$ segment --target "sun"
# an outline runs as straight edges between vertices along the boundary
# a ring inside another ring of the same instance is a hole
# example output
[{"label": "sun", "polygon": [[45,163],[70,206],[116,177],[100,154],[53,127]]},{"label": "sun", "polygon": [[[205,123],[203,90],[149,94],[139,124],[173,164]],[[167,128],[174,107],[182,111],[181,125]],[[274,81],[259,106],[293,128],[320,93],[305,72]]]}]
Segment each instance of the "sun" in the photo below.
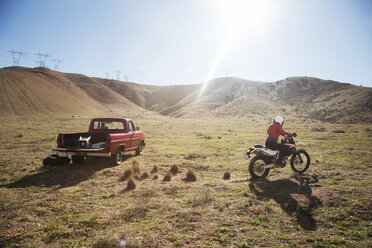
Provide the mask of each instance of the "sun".
[{"label": "sun", "polygon": [[270,4],[269,0],[220,0],[215,2],[217,8],[216,8],[223,21],[223,23],[227,28],[227,32],[225,40],[219,51],[218,51],[199,93],[199,98],[205,91],[209,82],[215,74],[218,67],[223,59],[228,53],[236,41],[238,39],[248,35],[252,36],[257,35],[264,30],[266,25],[273,13],[272,3]]}]

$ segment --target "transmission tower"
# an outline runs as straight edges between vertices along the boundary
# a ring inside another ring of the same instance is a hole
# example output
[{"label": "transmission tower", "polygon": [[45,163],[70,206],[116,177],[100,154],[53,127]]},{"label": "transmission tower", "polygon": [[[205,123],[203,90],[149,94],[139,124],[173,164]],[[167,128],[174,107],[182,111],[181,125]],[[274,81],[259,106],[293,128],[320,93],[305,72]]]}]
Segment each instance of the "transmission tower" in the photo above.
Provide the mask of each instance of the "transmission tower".
[{"label": "transmission tower", "polygon": [[109,79],[109,73],[107,72],[105,72],[106,76],[106,79]]},{"label": "transmission tower", "polygon": [[[22,52],[24,51],[18,52],[20,51],[15,51],[12,48],[12,50],[7,52],[12,53],[13,62],[13,66],[15,66],[19,65],[19,62],[22,55],[24,55],[26,54]],[[17,55],[19,56],[16,56]]]},{"label": "transmission tower", "polygon": [[116,80],[120,80],[120,75],[121,71],[120,70],[116,70],[116,74],[117,76]]},{"label": "transmission tower", "polygon": [[124,75],[125,81],[128,82],[129,78],[127,75]]},{"label": "transmission tower", "polygon": [[45,67],[47,58],[52,56],[47,53],[48,54],[41,54],[40,52],[34,55],[37,55],[39,58],[39,62],[38,60],[39,67]]},{"label": "transmission tower", "polygon": [[52,61],[55,63],[55,71],[58,71],[59,63],[63,62],[62,61],[58,59],[59,60],[56,59]]}]

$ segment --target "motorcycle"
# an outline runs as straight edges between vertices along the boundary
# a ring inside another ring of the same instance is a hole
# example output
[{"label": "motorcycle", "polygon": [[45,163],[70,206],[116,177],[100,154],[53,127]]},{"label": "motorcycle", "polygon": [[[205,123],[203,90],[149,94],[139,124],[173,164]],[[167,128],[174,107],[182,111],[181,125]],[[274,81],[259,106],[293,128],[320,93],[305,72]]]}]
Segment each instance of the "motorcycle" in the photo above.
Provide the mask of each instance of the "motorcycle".
[{"label": "motorcycle", "polygon": [[252,152],[257,155],[251,159],[249,166],[249,171],[252,178],[259,179],[265,178],[269,173],[270,169],[275,168],[284,168],[287,163],[288,157],[291,156],[290,160],[290,164],[293,171],[297,173],[301,174],[308,170],[310,163],[310,157],[308,153],[303,149],[297,149],[297,146],[306,144],[299,142],[296,143],[294,139],[297,136],[294,132],[292,136],[285,136],[285,138],[281,143],[289,149],[290,153],[288,156],[283,156],[279,157],[279,151],[270,149],[261,145],[256,145],[252,147],[249,147],[245,154],[245,159],[249,159]]}]

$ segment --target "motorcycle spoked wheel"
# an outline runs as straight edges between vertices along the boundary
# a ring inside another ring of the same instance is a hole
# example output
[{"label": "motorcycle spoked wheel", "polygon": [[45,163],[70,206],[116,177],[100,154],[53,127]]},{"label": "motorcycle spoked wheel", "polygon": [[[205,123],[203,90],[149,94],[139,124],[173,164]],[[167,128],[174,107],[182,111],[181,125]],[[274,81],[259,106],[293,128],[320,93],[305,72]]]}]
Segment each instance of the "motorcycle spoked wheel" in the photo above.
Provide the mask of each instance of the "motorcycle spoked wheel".
[{"label": "motorcycle spoked wheel", "polygon": [[310,165],[310,157],[308,153],[304,150],[298,150],[297,154],[293,154],[290,161],[291,167],[294,172],[302,174],[303,173],[308,170],[308,169]]},{"label": "motorcycle spoked wheel", "polygon": [[256,156],[250,161],[249,168],[249,172],[252,178],[257,179],[262,179],[266,177],[269,173],[270,169],[265,169],[261,167],[269,163],[269,162],[264,160],[266,159],[261,156]]}]

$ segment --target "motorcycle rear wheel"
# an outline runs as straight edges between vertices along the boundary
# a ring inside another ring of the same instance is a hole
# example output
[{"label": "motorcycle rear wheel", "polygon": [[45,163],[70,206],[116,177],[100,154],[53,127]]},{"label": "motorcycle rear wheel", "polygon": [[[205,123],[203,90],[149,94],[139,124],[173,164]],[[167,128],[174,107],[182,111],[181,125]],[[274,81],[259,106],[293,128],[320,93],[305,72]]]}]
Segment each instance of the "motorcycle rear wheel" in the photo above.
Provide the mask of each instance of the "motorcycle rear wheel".
[{"label": "motorcycle rear wheel", "polygon": [[267,164],[268,164],[262,156],[256,156],[250,161],[249,168],[249,172],[252,178],[257,179],[262,179],[266,177],[269,173],[270,169],[265,169],[261,167]]},{"label": "motorcycle rear wheel", "polygon": [[308,153],[304,150],[298,150],[297,154],[293,154],[290,161],[291,167],[294,172],[302,174],[303,173],[308,170],[308,169],[310,165],[310,157]]}]

